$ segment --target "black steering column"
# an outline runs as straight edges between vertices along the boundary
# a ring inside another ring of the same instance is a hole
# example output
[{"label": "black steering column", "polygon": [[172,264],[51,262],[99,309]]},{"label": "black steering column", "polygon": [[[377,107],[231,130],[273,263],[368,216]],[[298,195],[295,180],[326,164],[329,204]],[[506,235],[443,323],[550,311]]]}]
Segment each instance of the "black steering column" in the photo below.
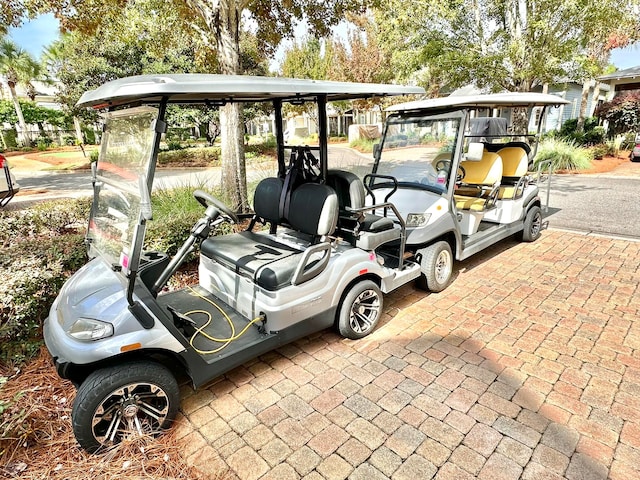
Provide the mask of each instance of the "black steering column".
[{"label": "black steering column", "polygon": [[195,198],[206,210],[204,216],[198,220],[192,229],[189,236],[171,261],[157,279],[151,291],[154,296],[158,294],[166,284],[168,280],[182,264],[187,257],[194,249],[196,244],[199,244],[208,237],[212,229],[224,222],[235,224],[239,223],[238,217],[229,207],[206,192],[197,189],[193,194]]}]

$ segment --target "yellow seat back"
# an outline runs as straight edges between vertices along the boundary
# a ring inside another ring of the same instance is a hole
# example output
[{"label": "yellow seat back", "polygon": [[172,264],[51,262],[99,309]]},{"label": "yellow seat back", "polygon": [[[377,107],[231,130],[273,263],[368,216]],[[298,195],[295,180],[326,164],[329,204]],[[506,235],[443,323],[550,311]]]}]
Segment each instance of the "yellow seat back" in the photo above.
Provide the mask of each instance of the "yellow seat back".
[{"label": "yellow seat back", "polygon": [[514,177],[522,177],[527,173],[528,165],[528,157],[526,151],[520,147],[507,147],[500,149],[497,153],[502,158],[503,164],[503,176]]},{"label": "yellow seat back", "polygon": [[501,180],[503,173],[503,166],[501,157],[495,153],[485,151],[480,161],[462,161],[460,164],[466,172],[462,181],[466,184],[489,185],[493,185]]}]

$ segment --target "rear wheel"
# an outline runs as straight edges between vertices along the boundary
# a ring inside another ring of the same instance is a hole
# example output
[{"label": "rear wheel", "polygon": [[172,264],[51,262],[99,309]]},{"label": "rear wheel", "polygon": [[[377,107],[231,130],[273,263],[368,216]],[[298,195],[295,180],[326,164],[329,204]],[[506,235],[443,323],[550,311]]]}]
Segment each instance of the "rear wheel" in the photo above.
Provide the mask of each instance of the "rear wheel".
[{"label": "rear wheel", "polygon": [[541,236],[542,226],[542,216],[540,207],[534,205],[527,213],[524,222],[524,228],[521,234],[521,240],[525,242],[532,242],[536,240]]},{"label": "rear wheel", "polygon": [[453,257],[450,245],[445,241],[439,241],[419,251],[421,255],[421,262],[420,264],[422,273],[417,282],[417,286],[422,289],[437,293],[442,291],[448,286],[451,281],[453,269]]},{"label": "rear wheel", "polygon": [[381,316],[383,305],[383,298],[382,293],[377,284],[370,280],[364,280],[353,285],[344,298],[339,308],[337,326],[340,334],[345,337],[351,339],[359,339],[371,333],[375,328]]},{"label": "rear wheel", "polygon": [[119,443],[126,438],[142,435],[153,435],[170,426],[177,413],[179,404],[179,390],[175,378],[167,368],[154,362],[142,361],[97,370],[87,377],[78,390],[72,411],[72,423],[75,436],[80,445],[90,452]]}]

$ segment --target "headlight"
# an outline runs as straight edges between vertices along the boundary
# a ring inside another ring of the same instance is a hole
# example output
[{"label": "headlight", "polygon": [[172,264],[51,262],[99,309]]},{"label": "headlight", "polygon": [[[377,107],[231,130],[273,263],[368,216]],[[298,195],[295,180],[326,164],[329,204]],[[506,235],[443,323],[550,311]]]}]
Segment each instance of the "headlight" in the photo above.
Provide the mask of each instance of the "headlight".
[{"label": "headlight", "polygon": [[92,341],[101,339],[107,337],[112,336],[114,332],[113,326],[109,323],[103,322],[95,319],[79,318],[70,328],[67,333],[71,336],[82,341]]},{"label": "headlight", "polygon": [[423,226],[427,224],[431,215],[432,214],[416,213],[411,213],[407,215],[406,227],[418,227]]}]

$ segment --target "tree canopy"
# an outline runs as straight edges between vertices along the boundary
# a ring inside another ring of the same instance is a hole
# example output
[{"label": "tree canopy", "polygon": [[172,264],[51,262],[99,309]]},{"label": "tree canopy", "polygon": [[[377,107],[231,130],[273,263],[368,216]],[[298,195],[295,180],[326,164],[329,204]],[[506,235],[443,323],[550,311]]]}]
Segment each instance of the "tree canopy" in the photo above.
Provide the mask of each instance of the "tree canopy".
[{"label": "tree canopy", "polygon": [[529,91],[537,86],[565,78],[580,79],[603,68],[608,59],[606,55],[597,55],[598,47],[607,44],[609,37],[616,32],[634,32],[638,22],[636,10],[640,2],[636,0],[621,3],[613,0],[522,0],[518,2],[506,2],[502,0],[463,0],[455,2],[443,2],[436,0],[384,0],[377,14],[387,49],[392,52],[394,69],[406,78],[417,78],[436,95],[441,88],[452,89],[472,83],[490,91],[508,90],[515,91]]}]

